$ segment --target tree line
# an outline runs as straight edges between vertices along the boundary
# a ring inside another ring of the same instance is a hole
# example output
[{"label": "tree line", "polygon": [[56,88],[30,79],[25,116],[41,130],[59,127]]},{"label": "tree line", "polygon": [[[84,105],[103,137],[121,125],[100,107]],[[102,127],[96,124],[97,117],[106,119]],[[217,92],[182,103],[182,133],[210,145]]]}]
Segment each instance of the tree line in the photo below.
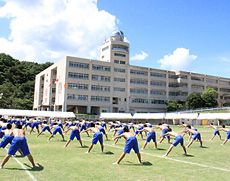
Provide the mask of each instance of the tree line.
[{"label": "tree line", "polygon": [[208,88],[201,93],[192,93],[187,97],[186,101],[177,101],[173,100],[166,103],[167,107],[167,112],[178,111],[189,109],[209,108],[217,107],[218,105],[218,100],[217,102],[218,97],[218,94],[216,90],[212,88]]},{"label": "tree line", "polygon": [[9,55],[2,53],[0,53],[0,108],[13,109],[27,109],[31,110],[33,107],[35,76],[42,71],[51,65],[53,64],[50,62],[43,63],[41,64],[33,62],[21,61],[15,59]]}]

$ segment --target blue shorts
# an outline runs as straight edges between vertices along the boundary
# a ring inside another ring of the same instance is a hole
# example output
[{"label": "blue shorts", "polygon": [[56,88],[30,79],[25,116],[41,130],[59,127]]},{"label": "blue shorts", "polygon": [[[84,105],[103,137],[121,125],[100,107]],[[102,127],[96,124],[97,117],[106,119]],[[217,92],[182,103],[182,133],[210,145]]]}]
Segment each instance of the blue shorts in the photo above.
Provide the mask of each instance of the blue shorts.
[{"label": "blue shorts", "polygon": [[80,134],[79,130],[75,129],[74,131],[73,129],[70,135],[70,140],[74,140],[75,136],[77,139],[78,140],[80,140]]},{"label": "blue shorts", "polygon": [[42,130],[42,132],[45,132],[46,130],[50,132],[51,131],[49,126],[47,125],[48,126],[44,126]]},{"label": "blue shorts", "polygon": [[62,134],[62,132],[61,127],[58,126],[54,129],[53,134],[54,135],[56,135],[57,131],[61,136]]},{"label": "blue shorts", "polygon": [[180,142],[181,146],[184,145],[184,143],[183,136],[177,136],[174,138],[174,142],[172,144],[175,148]]},{"label": "blue shorts", "polygon": [[227,139],[230,139],[230,131],[228,131],[227,134]]},{"label": "blue shorts", "polygon": [[[166,128],[162,130],[162,137],[165,138],[167,137],[163,134],[166,134],[168,132],[168,128],[167,130]],[[170,139],[170,136],[167,136],[168,139]]]},{"label": "blue shorts", "polygon": [[100,132],[96,132],[96,134],[95,132],[92,140],[92,144],[97,144],[98,140],[100,143],[101,144],[103,144],[103,134]]},{"label": "blue shorts", "polygon": [[25,126],[26,128],[27,126],[31,127],[31,123],[26,123]]},{"label": "blue shorts", "polygon": [[0,138],[3,138],[4,134],[5,133],[0,130]]},{"label": "blue shorts", "polygon": [[149,132],[146,138],[146,142],[150,142],[152,140],[154,141],[152,142],[156,142],[156,136],[155,132]]},{"label": "blue shorts", "polygon": [[11,145],[8,151],[8,154],[11,155],[15,155],[16,152],[20,149],[22,152],[24,156],[26,156],[30,154],[30,153],[27,142],[25,137],[14,137],[12,141]]},{"label": "blue shorts", "polygon": [[133,149],[135,153],[139,153],[138,142],[137,143],[137,138],[133,136],[134,137],[129,137],[126,141],[126,143],[124,149],[124,153],[130,153],[131,149]]},{"label": "blue shorts", "polygon": [[0,149],[1,147],[4,148],[8,145],[7,144],[11,143],[9,144],[11,144],[14,137],[15,136],[5,135],[2,140],[0,144]]},{"label": "blue shorts", "polygon": [[118,131],[117,135],[119,136],[124,133],[124,130],[122,129]]},{"label": "blue shorts", "polygon": [[39,126],[38,128],[39,124],[38,122],[33,122],[31,126],[32,130],[33,129],[36,127],[38,130]]},{"label": "blue shorts", "polygon": [[192,136],[193,141],[194,140],[199,139],[197,140],[201,141],[201,136],[199,132],[194,133]]},{"label": "blue shorts", "polygon": [[84,130],[86,130],[86,125],[82,125],[80,129],[80,132]]},{"label": "blue shorts", "polygon": [[101,132],[105,135],[106,133],[104,128],[101,128],[100,131]]},{"label": "blue shorts", "polygon": [[219,130],[214,130],[214,135],[220,135],[220,134]]}]

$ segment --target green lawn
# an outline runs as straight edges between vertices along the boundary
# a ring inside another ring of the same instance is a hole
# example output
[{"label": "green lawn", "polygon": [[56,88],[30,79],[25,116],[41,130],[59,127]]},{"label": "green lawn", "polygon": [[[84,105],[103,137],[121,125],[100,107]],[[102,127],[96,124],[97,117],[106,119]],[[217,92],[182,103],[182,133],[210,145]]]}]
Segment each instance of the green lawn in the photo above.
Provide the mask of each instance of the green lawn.
[{"label": "green lawn", "polygon": [[[84,180],[98,180],[102,181],[115,180],[170,180],[174,180],[178,181],[183,180],[211,180],[230,180],[230,141],[224,146],[219,146],[222,142],[216,137],[212,142],[208,141],[214,131],[210,128],[197,127],[202,134],[202,138],[205,140],[204,144],[205,148],[200,148],[198,142],[195,142],[188,150],[189,157],[184,156],[182,148],[179,145],[173,149],[168,158],[162,158],[169,146],[165,141],[158,145],[159,150],[155,150],[152,144],[147,145],[146,150],[142,151],[142,160],[146,163],[142,165],[139,164],[136,156],[133,151],[122,161],[120,165],[111,165],[121,155],[124,144],[124,140],[119,140],[118,144],[114,146],[112,141],[104,141],[105,145],[105,153],[101,153],[99,144],[95,146],[91,153],[86,154],[87,148],[81,148],[77,141],[71,142],[68,148],[64,148],[65,142],[61,141],[61,137],[58,135],[49,142],[47,142],[48,134],[44,134],[37,138],[35,132],[31,135],[27,135],[27,138],[31,152],[36,162],[43,166],[38,169],[30,169],[27,158],[16,157],[26,167],[27,173],[13,158],[6,164],[4,169],[0,170],[0,181],[6,180],[10,181],[19,180],[33,180],[28,176],[28,171],[38,180]],[[91,138],[88,138],[84,132],[82,135],[83,145],[89,145]],[[6,150],[0,149],[0,159],[2,160],[6,153]],[[139,141],[139,148],[145,142],[138,137]],[[177,131],[183,129],[173,126],[173,130]],[[221,132],[224,139],[227,133]],[[161,131],[157,130],[158,139]],[[185,142],[189,138],[186,135]],[[69,138],[69,133],[66,137]],[[109,136],[111,140],[111,133]]]}]

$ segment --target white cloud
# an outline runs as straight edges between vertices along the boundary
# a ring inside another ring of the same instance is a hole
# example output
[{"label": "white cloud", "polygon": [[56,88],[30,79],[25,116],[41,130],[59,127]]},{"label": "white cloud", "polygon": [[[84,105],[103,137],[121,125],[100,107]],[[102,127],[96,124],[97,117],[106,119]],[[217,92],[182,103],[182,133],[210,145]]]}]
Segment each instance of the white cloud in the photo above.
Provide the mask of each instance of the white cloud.
[{"label": "white cloud", "polygon": [[218,58],[219,62],[228,63],[230,63],[230,58],[224,57],[218,57],[217,60]]},{"label": "white cloud", "polygon": [[136,54],[130,58],[131,60],[142,61],[144,60],[149,56],[146,52],[142,51],[141,52]]},{"label": "white cloud", "polygon": [[10,19],[10,35],[8,38],[0,37],[0,52],[8,53],[16,58],[32,61],[30,60],[43,61],[53,61],[58,60],[68,55],[91,58],[98,58],[98,48],[102,43],[104,39],[109,37],[114,30],[117,29],[116,25],[117,21],[116,17],[105,11],[97,9],[97,0],[19,0],[5,0],[5,4],[0,9],[0,17]]},{"label": "white cloud", "polygon": [[161,68],[175,70],[188,70],[190,65],[192,64],[195,59],[196,61],[197,56],[195,55],[190,54],[189,49],[183,48],[176,48],[178,49],[174,50],[172,54],[166,55],[158,61],[161,65]]}]

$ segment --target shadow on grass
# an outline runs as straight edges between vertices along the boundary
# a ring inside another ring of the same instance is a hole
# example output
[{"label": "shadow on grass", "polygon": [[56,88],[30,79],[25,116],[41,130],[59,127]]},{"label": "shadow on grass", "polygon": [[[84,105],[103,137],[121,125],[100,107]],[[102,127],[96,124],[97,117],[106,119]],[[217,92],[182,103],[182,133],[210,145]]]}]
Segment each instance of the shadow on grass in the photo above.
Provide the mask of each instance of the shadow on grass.
[{"label": "shadow on grass", "polygon": [[199,147],[202,148],[210,148],[206,146],[201,146],[203,147]]},{"label": "shadow on grass", "polygon": [[23,164],[31,169],[27,169],[30,171],[41,171],[45,168],[43,166],[38,163],[36,164],[37,166],[36,167],[32,167],[29,165],[25,163]]},{"label": "shadow on grass", "polygon": [[87,148],[89,147],[85,145],[80,148]]},{"label": "shadow on grass", "polygon": [[13,157],[19,158],[23,158],[25,156],[23,155],[16,155]]},{"label": "shadow on grass", "polygon": [[110,151],[106,151],[108,152],[104,152],[104,154],[109,155],[113,155],[114,153]]},{"label": "shadow on grass", "polygon": [[187,154],[183,156],[190,157],[194,157],[194,155]]},{"label": "shadow on grass", "polygon": [[38,163],[37,162],[37,166],[36,167],[32,167],[29,165],[25,163],[23,164],[25,165],[30,168],[25,169],[21,168],[4,168],[4,169],[8,170],[12,170],[27,171],[41,171],[45,168],[43,166]]},{"label": "shadow on grass", "polygon": [[165,150],[167,149],[161,148],[157,148],[157,150]]},{"label": "shadow on grass", "polygon": [[129,166],[127,165],[132,166],[151,166],[154,165],[150,162],[146,161],[142,162],[142,164],[138,163],[133,163],[129,161],[126,162],[128,163],[123,163],[120,165],[125,165]]}]

